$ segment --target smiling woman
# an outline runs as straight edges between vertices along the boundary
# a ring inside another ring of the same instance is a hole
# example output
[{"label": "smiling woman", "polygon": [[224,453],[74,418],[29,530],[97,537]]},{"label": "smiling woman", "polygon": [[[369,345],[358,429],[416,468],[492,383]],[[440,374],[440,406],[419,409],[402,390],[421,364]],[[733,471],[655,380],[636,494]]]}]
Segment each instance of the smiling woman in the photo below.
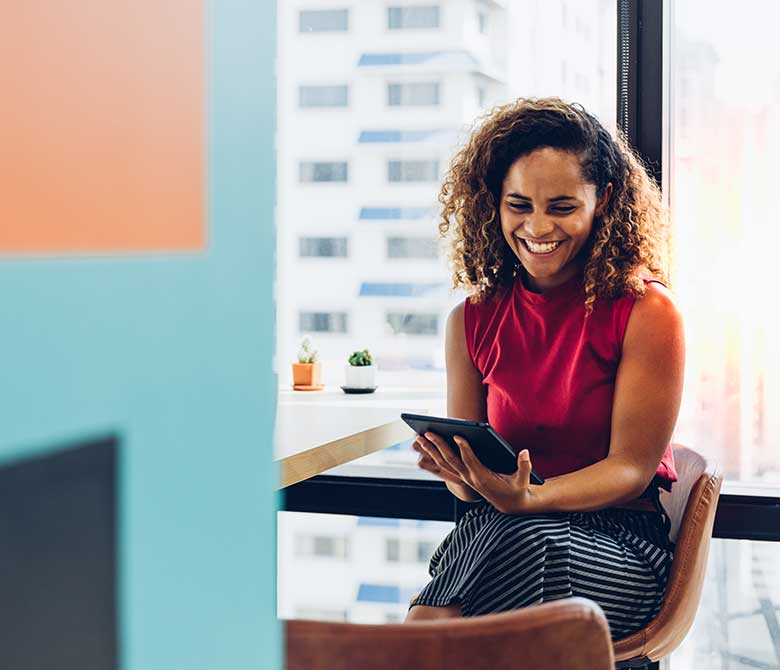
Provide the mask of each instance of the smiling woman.
[{"label": "smiling woman", "polygon": [[[452,162],[442,188],[442,220],[439,226],[442,236],[451,235],[454,286],[471,290],[473,302],[481,302],[512,283],[520,268],[526,269],[532,291],[562,283],[577,269],[584,271],[585,307],[589,315],[597,298],[613,299],[628,291],[639,297],[646,292],[638,271],[643,270],[668,285],[668,227],[658,188],[622,137],[613,137],[595,117],[576,105],[569,105],[557,98],[521,99],[494,109],[482,122]],[[539,265],[544,247],[532,249],[523,240],[533,243],[564,242],[548,259],[554,266]],[[568,276],[557,272],[567,267]]]},{"label": "smiling woman", "polygon": [[[517,470],[511,474],[493,473],[475,458],[466,439],[459,439],[460,456],[433,432],[416,438],[420,466],[443,479],[454,496],[474,504],[434,553],[428,570],[432,579],[411,604],[408,619],[482,615],[578,595],[596,600],[606,613],[614,639],[640,630],[660,608],[673,555],[667,516],[659,501],[659,487],[670,490],[676,478],[670,443],[682,391],[684,353],[682,319],[666,287],[666,226],[657,189],[622,139],[614,139],[592,114],[558,99],[520,100],[492,111],[454,160],[442,189],[443,219],[440,229],[446,236],[454,220],[452,252],[456,285],[470,289],[473,294],[451,312],[446,331],[447,413],[452,417],[488,422],[517,452]],[[543,485],[530,484],[531,464],[546,481]]]},{"label": "smiling woman", "polygon": [[606,186],[598,198],[595,185],[583,182],[579,157],[567,151],[545,147],[517,159],[509,169],[502,185],[500,208],[501,229],[507,243],[527,269],[529,287],[538,292],[564,282],[578,271],[577,256],[588,240],[592,232],[594,216],[601,216],[612,192],[611,183]]}]

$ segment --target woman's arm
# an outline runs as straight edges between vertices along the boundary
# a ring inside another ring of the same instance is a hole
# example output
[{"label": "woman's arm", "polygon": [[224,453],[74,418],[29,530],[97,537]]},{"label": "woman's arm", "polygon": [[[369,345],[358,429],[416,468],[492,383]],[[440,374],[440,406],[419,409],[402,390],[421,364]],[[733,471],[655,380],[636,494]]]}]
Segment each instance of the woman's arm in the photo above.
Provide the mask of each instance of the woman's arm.
[{"label": "woman's arm", "polygon": [[[447,383],[447,416],[476,421],[487,421],[486,392],[482,382],[482,375],[474,366],[467,348],[464,321],[464,303],[460,303],[451,311],[446,324],[445,344]],[[480,500],[480,496],[464,482],[461,486],[445,480],[448,489],[459,499],[469,502]]]},{"label": "woman's arm", "polygon": [[533,508],[521,511],[582,511],[599,509],[619,504],[638,497],[652,480],[671,437],[677,420],[682,395],[685,354],[683,318],[668,289],[652,282],[647,287],[646,295],[637,299],[628,322],[616,379],[612,413],[609,453],[607,458],[583,469],[547,480],[543,486],[533,486]]}]

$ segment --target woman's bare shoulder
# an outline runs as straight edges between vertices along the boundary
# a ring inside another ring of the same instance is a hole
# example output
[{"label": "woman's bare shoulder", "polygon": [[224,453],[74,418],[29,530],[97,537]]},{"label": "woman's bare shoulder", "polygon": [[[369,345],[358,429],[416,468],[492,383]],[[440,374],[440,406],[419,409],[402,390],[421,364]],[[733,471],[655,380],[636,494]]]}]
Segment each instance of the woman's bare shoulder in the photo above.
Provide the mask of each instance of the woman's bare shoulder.
[{"label": "woman's bare shoulder", "polygon": [[646,284],[645,294],[637,298],[630,316],[627,333],[627,340],[641,341],[658,335],[669,335],[683,330],[683,316],[676,297],[672,291],[663,284],[654,282]]}]

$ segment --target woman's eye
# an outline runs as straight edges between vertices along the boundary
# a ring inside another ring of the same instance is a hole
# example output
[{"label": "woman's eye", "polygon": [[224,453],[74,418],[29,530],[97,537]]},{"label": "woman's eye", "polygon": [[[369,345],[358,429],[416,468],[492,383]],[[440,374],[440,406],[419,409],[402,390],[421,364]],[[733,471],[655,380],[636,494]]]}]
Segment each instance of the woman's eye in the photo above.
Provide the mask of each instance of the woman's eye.
[{"label": "woman's eye", "polygon": [[527,211],[530,209],[529,205],[525,204],[518,204],[510,203],[509,206],[512,209],[518,211]]},{"label": "woman's eye", "polygon": [[567,206],[569,207],[559,207],[553,208],[552,212],[559,214],[568,214],[574,211],[576,208],[572,206]]}]

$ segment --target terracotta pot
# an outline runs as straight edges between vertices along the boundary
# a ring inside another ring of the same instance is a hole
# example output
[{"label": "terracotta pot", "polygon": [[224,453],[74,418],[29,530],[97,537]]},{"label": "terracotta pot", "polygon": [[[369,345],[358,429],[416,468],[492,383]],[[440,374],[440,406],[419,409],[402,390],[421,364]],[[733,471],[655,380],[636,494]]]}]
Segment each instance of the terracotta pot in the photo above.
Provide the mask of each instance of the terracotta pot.
[{"label": "terracotta pot", "polygon": [[294,385],[307,386],[316,386],[321,384],[321,366],[319,362],[308,364],[292,363],[293,379]]}]

